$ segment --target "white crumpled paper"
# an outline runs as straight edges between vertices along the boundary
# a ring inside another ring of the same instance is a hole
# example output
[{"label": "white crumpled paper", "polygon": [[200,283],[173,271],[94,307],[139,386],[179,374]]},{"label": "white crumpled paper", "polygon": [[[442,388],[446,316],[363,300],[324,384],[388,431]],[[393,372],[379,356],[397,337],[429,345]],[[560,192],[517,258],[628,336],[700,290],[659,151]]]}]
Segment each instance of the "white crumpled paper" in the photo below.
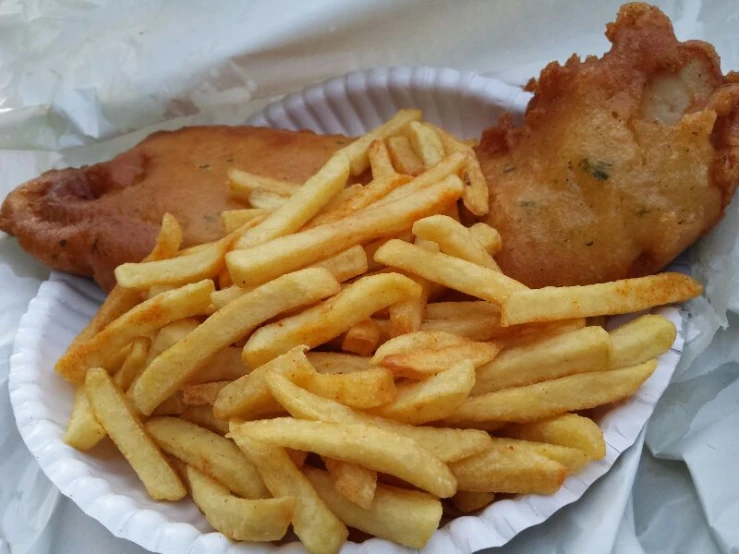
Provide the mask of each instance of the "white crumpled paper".
[{"label": "white crumpled paper", "polygon": [[[394,65],[433,65],[480,72],[520,85],[550,61],[566,59],[571,53],[600,54],[609,46],[603,35],[605,23],[614,19],[620,1],[555,1],[483,2],[314,0],[310,2],[259,0],[211,3],[194,1],[6,0],[0,4],[0,199],[14,186],[48,168],[99,161],[129,147],[155,129],[198,123],[240,123],[271,99],[314,82],[360,68]],[[693,339],[646,432],[645,451],[637,444],[578,502],[494,552],[590,552],[649,553],[739,551],[739,483],[733,474],[739,454],[739,255],[736,238],[739,227],[739,205],[734,201],[720,227],[689,252],[696,276],[706,283],[706,298],[692,303],[689,335]],[[7,396],[7,361],[18,320],[47,271],[20,250],[14,239],[0,235],[0,416],[5,424],[0,427],[0,554],[142,553],[139,547],[116,539],[52,488],[26,450],[13,424]],[[692,1],[668,0],[656,2],[672,17],[679,37],[710,40],[722,56],[724,69],[739,69],[738,0]]]}]

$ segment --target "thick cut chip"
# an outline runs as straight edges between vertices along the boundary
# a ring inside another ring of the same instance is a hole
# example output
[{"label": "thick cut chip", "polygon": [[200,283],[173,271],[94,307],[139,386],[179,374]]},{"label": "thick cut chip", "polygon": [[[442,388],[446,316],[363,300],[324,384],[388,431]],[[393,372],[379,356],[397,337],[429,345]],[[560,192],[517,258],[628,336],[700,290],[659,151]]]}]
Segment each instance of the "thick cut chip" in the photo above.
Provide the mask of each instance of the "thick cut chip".
[{"label": "thick cut chip", "polygon": [[414,176],[420,175],[425,169],[423,164],[414,151],[409,139],[405,136],[399,135],[387,139],[387,144],[391,160],[395,169],[402,174]]},{"label": "thick cut chip", "polygon": [[450,468],[456,477],[460,490],[483,492],[523,494],[553,494],[560,488],[567,474],[567,469],[559,463],[531,450],[497,442],[487,451],[450,464]]},{"label": "thick cut chip", "polygon": [[124,362],[115,374],[113,378],[116,385],[123,391],[127,391],[130,386],[143,369],[148,358],[149,351],[151,346],[151,340],[145,337],[139,337],[133,341],[131,349]]},{"label": "thick cut chip", "polygon": [[254,208],[246,208],[244,209],[228,210],[221,212],[221,220],[225,233],[230,233],[237,230],[245,224],[255,219],[260,218],[260,222],[267,215],[266,211]]},{"label": "thick cut chip", "polygon": [[444,156],[444,147],[438,134],[431,128],[420,122],[411,122],[408,128],[408,135],[411,145],[426,169],[430,168],[440,162]]},{"label": "thick cut chip", "polygon": [[174,501],[183,498],[187,492],[176,472],[169,464],[155,443],[148,435],[138,417],[128,404],[125,397],[115,385],[107,372],[101,368],[92,368],[86,373],[85,388],[96,418],[139,477],[152,499]]},{"label": "thick cut chip", "polygon": [[378,485],[372,505],[365,509],[347,499],[335,490],[330,476],[326,472],[311,468],[305,468],[304,473],[326,504],[349,526],[378,537],[384,538],[411,548],[419,549],[423,547],[439,525],[442,513],[441,501],[426,493],[404,489],[382,484]]},{"label": "thick cut chip", "polygon": [[443,498],[452,496],[456,491],[456,482],[446,465],[413,440],[407,437],[372,425],[360,423],[334,423],[285,418],[245,422],[231,422],[231,434],[238,443],[241,435],[275,445],[313,452],[323,456],[358,464],[373,470],[395,476],[417,487]]},{"label": "thick cut chip", "polygon": [[389,369],[396,375],[411,378],[422,379],[446,370],[459,362],[468,361],[476,368],[484,367],[495,358],[501,348],[497,343],[479,342],[463,339],[461,343],[438,348],[421,349],[395,354],[386,355],[381,358],[380,365]]},{"label": "thick cut chip", "polygon": [[382,365],[385,359],[391,356],[404,354],[422,350],[436,350],[452,346],[460,346],[466,343],[464,339],[450,333],[440,332],[434,332],[418,331],[420,332],[410,333],[396,337],[386,342],[380,347],[372,358],[372,363],[376,365]]},{"label": "thick cut chip", "polygon": [[169,454],[198,469],[227,487],[235,493],[245,498],[268,498],[269,494],[256,468],[231,441],[209,430],[188,421],[171,417],[157,417],[149,420],[145,425],[147,431],[161,448]]},{"label": "thick cut chip", "polygon": [[393,177],[398,175],[394,167],[385,141],[381,140],[376,140],[371,143],[368,153],[368,158],[373,179],[382,178]]},{"label": "thick cut chip", "polygon": [[412,231],[417,237],[434,242],[439,245],[441,252],[490,269],[498,270],[497,265],[490,254],[477,240],[468,228],[448,216],[442,215],[435,215],[420,220],[414,223]]},{"label": "thick cut chip", "polygon": [[594,460],[602,459],[606,453],[606,447],[602,431],[594,421],[588,418],[574,414],[565,414],[554,418],[541,421],[517,425],[506,426],[502,432],[508,436],[525,440],[546,443],[574,448],[578,449]]},{"label": "thick cut chip", "polygon": [[525,452],[532,452],[543,456],[561,464],[567,471],[567,475],[571,475],[577,472],[589,463],[590,459],[585,453],[578,449],[566,446],[545,443],[533,441],[520,440],[509,438],[503,438],[493,437],[493,441],[496,447],[501,448],[510,447]]},{"label": "thick cut chip", "polygon": [[210,303],[210,295],[214,288],[213,281],[205,280],[159,295],[136,306],[119,317],[90,339],[69,349],[56,363],[55,370],[68,380],[80,384],[84,379],[85,373],[89,368],[103,365],[122,348],[140,336],[151,336],[158,330],[171,322],[203,313]]},{"label": "thick cut chip", "polygon": [[320,211],[329,201],[343,190],[349,175],[349,159],[343,155],[338,153],[333,155],[323,167],[300,187],[286,202],[271,213],[259,224],[245,232],[237,241],[235,248],[242,249],[261,244],[276,238],[295,232]]},{"label": "thick cut chip", "polygon": [[248,335],[257,326],[285,311],[309,304],[336,293],[340,285],[327,270],[312,268],[285,275],[253,290],[218,311],[180,341],[151,362],[132,389],[132,398],[137,408],[144,414],[149,414],[163,401],[180,387],[218,351]]},{"label": "thick cut chip", "polygon": [[451,417],[445,419],[443,423],[452,426],[460,422],[517,422],[522,423],[541,420],[569,412],[587,409],[621,400],[632,395],[651,375],[657,367],[656,361],[650,361],[630,368],[616,370],[578,374],[531,385],[497,391],[468,398]]},{"label": "thick cut chip", "polygon": [[452,176],[397,201],[381,207],[373,206],[333,223],[321,226],[289,236],[277,238],[264,244],[244,250],[230,251],[226,256],[226,262],[234,283],[240,286],[255,286],[288,272],[311,264],[348,248],[374,239],[399,233],[410,227],[416,220],[432,214],[455,201],[462,194],[463,184],[457,177]]},{"label": "thick cut chip", "polygon": [[626,324],[612,331],[610,335],[613,346],[612,369],[633,366],[660,355],[669,349],[674,342],[677,335],[677,329],[671,321],[661,316],[655,315],[645,315]]},{"label": "thick cut chip", "polygon": [[607,332],[600,327],[587,327],[536,342],[504,350],[495,359],[477,369],[477,381],[471,394],[477,395],[503,389],[528,385],[578,373],[604,371],[611,368],[612,352],[611,340]]},{"label": "thick cut chip", "polygon": [[348,530],[321,498],[306,477],[294,464],[284,448],[280,448],[254,439],[244,432],[233,434],[234,441],[249,459],[258,469],[269,491],[275,498],[290,497],[297,498],[291,522],[296,535],[310,554],[337,554],[348,535]]},{"label": "thick cut chip", "polygon": [[186,466],[186,474],[194,502],[201,510],[212,527],[231,539],[247,541],[271,541],[281,539],[285,534],[290,523],[297,500],[293,497],[269,498],[254,500],[239,498],[232,495],[227,488],[192,466]]},{"label": "thick cut chip", "polygon": [[291,196],[301,188],[301,184],[261,176],[235,168],[228,169],[229,187],[231,193],[246,200],[250,192],[258,187],[284,196]]},{"label": "thick cut chip", "polygon": [[494,493],[485,492],[459,491],[452,497],[452,504],[462,513],[470,513],[475,512],[491,504],[495,498]]},{"label": "thick cut chip", "polygon": [[379,367],[372,367],[364,370],[342,374],[324,374],[313,371],[302,385],[312,393],[328,398],[350,407],[358,409],[369,409],[388,404],[396,398],[396,388],[393,377],[393,373],[388,369]]},{"label": "thick cut chip", "polygon": [[372,410],[373,414],[405,423],[418,425],[429,422],[440,420],[454,413],[456,409],[466,400],[475,383],[475,368],[471,361],[463,360],[448,369],[419,382],[404,382],[397,385],[397,395],[393,402]]},{"label": "thick cut chip", "polygon": [[88,400],[84,384],[80,384],[75,387],[74,397],[72,411],[63,439],[65,443],[79,450],[88,450],[94,446],[107,435],[106,431],[98,421]]},{"label": "thick cut chip", "polygon": [[416,246],[397,240],[390,240],[377,251],[374,256],[375,261],[418,275],[428,280],[482,299],[498,304],[503,303],[513,292],[527,290],[524,285],[496,271],[441,253],[433,253]]},{"label": "thick cut chip", "polygon": [[345,334],[343,339],[341,348],[345,352],[349,352],[357,354],[361,356],[370,356],[375,350],[381,341],[382,335],[382,331],[375,321],[371,318],[367,318],[351,327]]},{"label": "thick cut chip", "polygon": [[420,295],[420,287],[413,281],[397,273],[387,273],[364,277],[344,288],[338,295],[298,314],[264,326],[257,330],[248,340],[243,351],[243,358],[248,367],[257,367],[298,345],[304,344],[312,348],[328,341],[380,310],[393,304]]},{"label": "thick cut chip", "polygon": [[702,285],[690,277],[680,274],[670,272],[643,277],[583,286],[555,287],[518,291],[505,301],[501,309],[501,323],[505,326],[519,323],[551,321],[572,318],[612,315],[635,312],[662,305],[682,302],[700,295],[703,290]]},{"label": "thick cut chip", "polygon": [[472,235],[482,246],[489,254],[494,255],[498,253],[502,248],[502,239],[498,231],[485,223],[480,222],[469,227],[469,230]]},{"label": "thick cut chip", "polygon": [[321,352],[311,351],[306,353],[307,359],[319,373],[332,374],[350,373],[367,369],[370,367],[370,358],[348,354],[331,352]]},{"label": "thick cut chip", "polygon": [[368,509],[372,506],[377,485],[377,473],[360,465],[341,461],[328,458],[324,458],[324,463],[332,479],[335,490],[345,498],[363,508]]},{"label": "thick cut chip", "polygon": [[315,395],[291,382],[284,377],[273,373],[266,378],[273,396],[293,417],[317,421],[356,423],[363,423],[376,426],[410,438],[444,462],[455,461],[485,450],[490,444],[490,436],[484,431],[414,426],[358,412],[331,400]]}]

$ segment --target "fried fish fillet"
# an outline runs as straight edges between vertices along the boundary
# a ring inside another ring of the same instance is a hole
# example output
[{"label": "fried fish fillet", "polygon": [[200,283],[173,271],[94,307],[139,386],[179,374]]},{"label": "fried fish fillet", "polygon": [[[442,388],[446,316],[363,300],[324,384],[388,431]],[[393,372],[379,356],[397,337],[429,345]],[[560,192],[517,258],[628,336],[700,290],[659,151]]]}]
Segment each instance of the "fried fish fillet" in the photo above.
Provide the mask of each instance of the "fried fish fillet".
[{"label": "fried fish fillet", "polygon": [[699,41],[677,42],[669,19],[657,9],[642,3],[623,5],[615,22],[608,25],[606,35],[613,47],[602,58],[573,56],[563,65],[551,62],[527,88],[535,94],[527,109],[523,126],[517,128],[509,116],[483,134],[477,153],[490,188],[491,209],[486,221],[498,229],[503,239],[503,249],[496,258],[505,273],[530,286],[587,284],[657,272],[720,220],[739,180],[739,74],[722,75],[717,54],[711,46]]},{"label": "fried fish fillet", "polygon": [[25,250],[54,268],[85,276],[91,276],[107,291],[115,285],[113,270],[119,264],[142,259],[152,248],[164,213],[171,212],[183,227],[183,247],[218,239],[223,234],[220,211],[245,207],[229,198],[226,170],[234,167],[272,178],[302,182],[318,170],[334,151],[349,143],[350,139],[339,136],[322,136],[307,132],[290,132],[250,127],[209,126],[186,128],[171,132],[156,132],[130,150],[107,162],[85,167],[49,171],[16,189],[8,195],[0,212],[0,229],[16,236]]}]

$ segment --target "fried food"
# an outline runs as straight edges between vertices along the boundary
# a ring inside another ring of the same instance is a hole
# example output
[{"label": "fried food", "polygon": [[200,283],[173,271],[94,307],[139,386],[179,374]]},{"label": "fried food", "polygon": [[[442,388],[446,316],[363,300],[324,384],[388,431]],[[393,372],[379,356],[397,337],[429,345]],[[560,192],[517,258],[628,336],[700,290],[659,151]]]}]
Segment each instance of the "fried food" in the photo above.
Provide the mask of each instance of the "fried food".
[{"label": "fried food", "polygon": [[655,273],[672,261],[678,254],[719,222],[739,180],[739,74],[722,75],[717,54],[710,45],[699,41],[677,42],[669,19],[657,9],[644,4],[623,5],[615,23],[608,24],[606,34],[614,47],[600,59],[590,56],[582,61],[575,55],[563,65],[551,62],[527,88],[535,94],[527,109],[523,127],[516,127],[509,115],[483,134],[477,153],[490,188],[492,205],[486,221],[501,233],[503,246],[496,259],[504,273],[532,288],[593,283]]}]

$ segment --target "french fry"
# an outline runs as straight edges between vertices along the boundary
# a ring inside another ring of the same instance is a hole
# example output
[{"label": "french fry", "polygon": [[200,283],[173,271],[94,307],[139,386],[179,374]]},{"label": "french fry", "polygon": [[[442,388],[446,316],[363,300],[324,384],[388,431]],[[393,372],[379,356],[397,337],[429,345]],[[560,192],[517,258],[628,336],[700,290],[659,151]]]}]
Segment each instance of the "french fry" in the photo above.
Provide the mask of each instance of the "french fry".
[{"label": "french fry", "polygon": [[264,219],[268,212],[259,209],[251,208],[246,208],[244,209],[226,210],[221,213],[221,220],[225,233],[228,234],[238,229],[248,222],[258,218]]},{"label": "french fry", "polygon": [[241,286],[254,286],[290,271],[310,264],[358,244],[380,237],[399,233],[411,226],[413,222],[456,200],[462,191],[462,184],[457,177],[451,177],[396,202],[381,208],[372,207],[331,224],[321,226],[286,237],[281,237],[250,249],[229,252],[226,256],[227,265],[235,283]]},{"label": "french fry", "polygon": [[567,474],[566,468],[561,464],[533,451],[499,442],[497,442],[487,451],[450,464],[449,466],[457,480],[460,490],[479,492],[526,494],[552,494],[560,488]]},{"label": "french fry", "polygon": [[621,400],[633,394],[656,369],[656,361],[650,361],[630,368],[608,371],[577,374],[531,385],[497,391],[468,398],[451,417],[445,419],[442,423],[452,426],[459,422],[491,421],[524,423],[541,420],[572,411],[587,409]]},{"label": "french fry", "polygon": [[532,452],[543,456],[559,463],[566,468],[568,476],[576,473],[588,463],[590,459],[585,453],[578,449],[572,447],[532,441],[493,437],[493,441],[496,447],[511,447],[526,452]]},{"label": "french fry", "polygon": [[150,299],[162,293],[170,291],[178,287],[166,285],[155,285],[148,289],[145,295],[145,299]]},{"label": "french fry", "polygon": [[102,365],[118,352],[121,348],[140,336],[150,336],[162,327],[174,321],[202,313],[210,302],[210,294],[214,289],[213,281],[205,280],[162,294],[139,304],[109,324],[89,340],[69,349],[56,363],[55,370],[68,380],[75,383],[83,382],[86,369]]},{"label": "french fry", "polygon": [[450,333],[420,331],[399,336],[388,341],[378,348],[375,354],[371,359],[371,363],[375,365],[381,365],[386,357],[397,355],[411,353],[420,350],[436,350],[452,346],[460,346],[465,343],[464,339]]},{"label": "french fry", "polygon": [[413,236],[409,228],[401,233],[388,238],[381,238],[367,243],[364,247],[368,262],[368,271],[375,271],[379,270],[385,266],[374,261],[374,254],[380,247],[393,238],[397,238],[406,242],[413,242]]},{"label": "french fry", "polygon": [[473,315],[489,315],[494,318],[498,318],[499,308],[497,305],[483,301],[462,301],[458,302],[437,302],[427,304],[424,317],[428,319],[450,319],[463,317]]},{"label": "french fry", "polygon": [[182,386],[182,396],[184,404],[190,406],[213,405],[220,391],[232,381],[215,381],[206,383],[192,384],[186,384]]},{"label": "french fry", "polygon": [[148,435],[137,415],[128,405],[124,396],[115,385],[107,372],[101,368],[91,368],[86,372],[85,387],[90,404],[97,419],[141,480],[152,499],[176,501],[184,497],[187,492],[183,484],[152,439]]},{"label": "french fry", "polygon": [[402,174],[416,176],[422,173],[425,169],[423,163],[416,155],[408,138],[403,135],[387,138],[387,145],[391,160],[395,169]]},{"label": "french fry", "polygon": [[413,224],[412,231],[416,237],[436,242],[444,253],[490,269],[500,270],[491,256],[472,234],[469,229],[450,217],[443,215],[435,215],[417,221]]},{"label": "french fry", "polygon": [[310,351],[306,353],[307,359],[319,373],[332,374],[350,373],[367,369],[370,367],[370,358],[348,354],[331,352],[324,352]]},{"label": "french fry", "polygon": [[419,331],[422,323],[423,315],[424,310],[435,284],[414,275],[405,275],[420,286],[420,295],[407,299],[392,305],[388,307],[390,327],[389,329],[390,337],[395,337],[404,334]]},{"label": "french fry", "polygon": [[294,417],[317,421],[360,423],[374,425],[410,438],[444,462],[454,461],[483,451],[490,445],[490,436],[485,432],[472,429],[468,430],[413,426],[354,411],[343,405],[326,398],[319,397],[298,386],[283,376],[272,373],[266,379],[273,397]]},{"label": "french fry", "polygon": [[257,500],[244,499],[233,496],[228,489],[204,473],[188,465],[186,469],[186,474],[194,502],[204,514],[207,520],[215,530],[234,540],[251,541],[269,541],[281,539],[285,534],[290,523],[295,507],[296,501],[295,497],[268,498]]},{"label": "french fry", "polygon": [[239,378],[247,373],[247,369],[241,358],[241,349],[229,346],[218,351],[188,379],[187,384],[193,385],[218,381],[231,381]]},{"label": "french fry", "polygon": [[369,167],[369,150],[372,143],[376,140],[382,140],[401,132],[413,121],[419,121],[422,116],[421,111],[404,109],[398,111],[394,117],[372,131],[364,135],[339,151],[343,153],[349,158],[351,165],[351,174],[355,176],[359,175]]},{"label": "french fry", "polygon": [[187,406],[184,404],[181,392],[179,391],[169,397],[158,406],[151,414],[155,416],[177,416],[183,413]]},{"label": "french fry", "polygon": [[248,374],[230,383],[221,390],[213,405],[216,417],[223,420],[237,417],[245,419],[282,412],[280,405],[273,398],[266,380],[267,375],[272,372],[277,372],[284,375],[297,382],[303,382],[315,371],[308,361],[304,353],[307,347],[301,345],[293,348],[286,353],[255,369]]},{"label": "french fry", "polygon": [[337,153],[333,155],[323,167],[300,187],[286,202],[271,213],[260,223],[243,234],[236,243],[235,248],[242,249],[261,244],[282,236],[295,232],[320,211],[329,201],[343,190],[349,175],[349,159],[345,156]]},{"label": "french fry", "polygon": [[475,512],[487,506],[492,503],[495,497],[494,493],[485,492],[459,491],[452,497],[452,504],[462,513],[470,513]]},{"label": "french fry", "polygon": [[324,462],[327,470],[333,481],[334,488],[338,493],[355,504],[363,508],[368,509],[372,506],[377,485],[377,473],[360,465],[331,459],[332,458],[324,458]]},{"label": "french fry", "polygon": [[216,278],[217,283],[219,289],[227,288],[233,285],[233,283],[227,268],[223,267],[218,274]]},{"label": "french fry", "polygon": [[348,329],[343,338],[341,347],[344,352],[349,352],[357,354],[361,356],[370,356],[380,343],[382,336],[382,331],[372,318],[367,318]]},{"label": "french fry", "polygon": [[385,405],[394,400],[396,396],[396,388],[393,378],[393,374],[389,369],[378,367],[371,367],[365,370],[341,374],[324,374],[313,371],[301,385],[312,393],[331,399],[352,408],[361,409],[369,409]]},{"label": "french fry", "polygon": [[494,340],[504,342],[508,347],[545,338],[584,327],[585,319],[566,320],[542,324],[527,324],[505,327],[501,327],[499,314],[472,314],[448,319],[427,319],[422,322],[422,332],[443,332],[478,341],[487,341]]},{"label": "french fry", "polygon": [[184,420],[205,428],[224,436],[228,433],[229,429],[228,422],[216,418],[214,414],[212,405],[203,405],[199,406],[187,406],[179,417]]},{"label": "french fry", "polygon": [[420,287],[410,279],[395,273],[386,273],[363,278],[346,287],[335,297],[297,314],[260,328],[248,340],[243,351],[243,358],[248,367],[258,367],[295,346],[304,344],[312,348],[328,341],[383,308],[420,294]]},{"label": "french fry", "polygon": [[132,343],[131,349],[122,365],[114,374],[113,379],[116,385],[123,391],[127,391],[135,378],[142,370],[147,360],[149,351],[151,346],[151,340],[146,337],[138,337]]},{"label": "french fry", "polygon": [[250,192],[257,188],[261,188],[288,197],[296,193],[301,188],[301,184],[267,177],[261,176],[235,168],[229,168],[227,173],[229,181],[228,183],[231,193],[246,200]]},{"label": "french fry", "polygon": [[502,433],[507,436],[524,440],[544,443],[575,448],[581,451],[594,461],[605,457],[606,449],[602,431],[593,420],[576,414],[565,414],[551,419],[518,425],[510,425],[504,428]]},{"label": "french fry", "polygon": [[475,383],[475,368],[471,361],[465,359],[447,369],[419,382],[398,383],[397,387],[397,396],[392,402],[373,409],[372,413],[392,420],[418,425],[429,422],[440,420],[452,414],[467,398]]},{"label": "french fry", "polygon": [[502,248],[502,240],[500,235],[497,230],[484,223],[480,222],[469,227],[469,232],[481,245],[489,254],[494,255],[498,253]]},{"label": "french fry", "polygon": [[234,434],[234,441],[247,457],[258,469],[269,491],[275,498],[290,497],[297,498],[291,521],[294,531],[308,552],[312,554],[336,554],[348,536],[348,530],[323,501],[306,477],[294,464],[284,449],[254,439],[244,432]]},{"label": "french fry", "polygon": [[610,335],[613,346],[612,369],[633,366],[660,355],[669,349],[674,342],[677,335],[677,330],[674,324],[666,318],[656,315],[645,315],[630,322],[612,331]]},{"label": "french fry", "polygon": [[107,435],[106,431],[98,421],[89,402],[84,384],[79,384],[75,388],[72,411],[70,417],[63,439],[65,443],[79,450],[88,450],[94,446]]},{"label": "french fry", "polygon": [[398,174],[393,166],[391,158],[385,141],[381,140],[375,140],[370,145],[368,152],[368,159],[373,179],[384,178],[391,178],[397,176]]},{"label": "french fry", "polygon": [[532,384],[574,374],[606,370],[612,367],[612,345],[608,333],[600,327],[584,327],[584,328],[525,345],[503,350],[497,357],[477,370],[477,381],[471,395],[477,395],[504,389]]},{"label": "french fry", "polygon": [[408,131],[408,135],[411,145],[426,169],[430,168],[440,162],[444,156],[444,147],[438,134],[430,127],[420,122],[414,121],[409,124]]},{"label": "french fry", "polygon": [[265,321],[287,310],[311,303],[336,293],[340,286],[326,269],[312,268],[288,274],[255,289],[234,301],[214,314],[179,342],[158,356],[145,370],[132,389],[132,400],[141,413],[150,414],[156,407],[183,384],[218,351],[248,335],[252,330]]},{"label": "french fry", "polygon": [[572,318],[611,315],[641,311],[657,306],[685,301],[700,295],[703,289],[700,283],[685,275],[668,272],[650,276],[590,285],[566,287],[547,287],[540,289],[518,291],[505,302],[501,309],[501,324],[506,326],[518,323],[551,321]]},{"label": "french fry", "polygon": [[442,507],[439,500],[428,494],[386,485],[378,485],[372,505],[365,509],[342,496],[333,488],[331,478],[326,472],[312,468],[305,468],[305,474],[319,495],[327,504],[347,525],[378,537],[384,538],[412,548],[422,548],[437,528],[441,519]]},{"label": "french fry", "polygon": [[256,499],[269,497],[269,493],[257,469],[231,441],[213,432],[188,421],[171,417],[155,417],[145,423],[146,430],[162,450],[191,466],[196,468],[225,486],[235,493],[245,498]]},{"label": "french fry", "polygon": [[262,188],[256,188],[249,193],[248,201],[250,206],[254,209],[259,209],[269,214],[274,212],[287,203],[288,197],[284,196]]},{"label": "french fry", "polygon": [[434,254],[416,246],[397,240],[391,240],[381,247],[374,255],[375,261],[406,271],[447,287],[501,305],[513,292],[527,290],[525,286],[499,272],[441,253]]},{"label": "french fry", "polygon": [[267,420],[241,422],[231,421],[230,434],[238,444],[241,437],[247,437],[279,446],[314,452],[320,455],[356,464],[400,478],[417,487],[443,498],[452,496],[456,491],[456,482],[446,465],[410,438],[368,424],[356,423],[332,423],[286,418],[275,418]]}]

